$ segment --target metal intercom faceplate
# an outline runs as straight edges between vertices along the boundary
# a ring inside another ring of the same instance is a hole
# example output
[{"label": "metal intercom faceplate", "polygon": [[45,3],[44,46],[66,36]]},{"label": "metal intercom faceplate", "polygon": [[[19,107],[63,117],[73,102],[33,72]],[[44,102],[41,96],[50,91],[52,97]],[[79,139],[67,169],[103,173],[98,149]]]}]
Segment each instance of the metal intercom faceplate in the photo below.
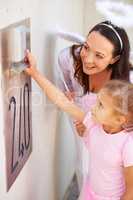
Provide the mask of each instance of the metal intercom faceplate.
[{"label": "metal intercom faceplate", "polygon": [[8,191],[20,172],[28,158],[32,150],[32,139],[31,104],[31,79],[25,74],[24,74],[23,70],[26,65],[24,62],[25,50],[28,49],[30,50],[30,19],[27,19],[9,26],[5,28],[0,30],[0,37],[1,59],[0,59],[2,70],[2,94],[4,118],[4,129],[6,160],[6,167],[7,187],[7,191]]}]

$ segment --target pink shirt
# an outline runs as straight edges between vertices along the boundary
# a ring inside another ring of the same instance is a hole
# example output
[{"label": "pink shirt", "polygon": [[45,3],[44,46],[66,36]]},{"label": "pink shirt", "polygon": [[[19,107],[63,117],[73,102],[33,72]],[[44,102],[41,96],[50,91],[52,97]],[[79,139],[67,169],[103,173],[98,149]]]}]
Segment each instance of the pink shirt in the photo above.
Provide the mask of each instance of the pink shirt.
[{"label": "pink shirt", "polygon": [[86,179],[82,193],[84,196],[83,200],[87,200],[87,194],[87,190],[83,190],[88,187],[88,192],[90,189],[94,200],[120,200],[120,198],[123,194],[125,190],[125,184],[124,180],[123,169],[124,167],[133,166],[133,132],[127,133],[129,132],[122,131],[116,134],[109,134],[104,131],[101,125],[94,123],[91,118],[91,113],[89,112],[86,116],[84,120],[84,124],[87,126],[86,136],[82,139],[89,150],[90,154],[90,169],[89,167],[90,174],[88,178]]}]

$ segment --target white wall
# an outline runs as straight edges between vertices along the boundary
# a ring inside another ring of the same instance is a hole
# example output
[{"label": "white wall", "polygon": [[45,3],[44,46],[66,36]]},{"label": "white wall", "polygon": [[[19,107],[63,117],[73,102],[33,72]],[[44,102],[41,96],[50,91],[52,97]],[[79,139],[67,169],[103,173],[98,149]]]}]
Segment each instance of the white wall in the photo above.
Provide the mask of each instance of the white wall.
[{"label": "white wall", "polygon": [[[87,37],[87,35],[90,29],[91,28],[96,24],[102,21],[106,20],[104,15],[99,12],[96,8],[96,0],[95,1],[93,0],[85,0],[84,8],[85,12],[84,23],[84,32]],[[132,35],[133,31],[133,27],[125,28],[124,23],[123,26],[127,32],[131,43],[130,43],[133,50],[133,39]],[[131,0],[119,0],[116,2],[123,2],[125,5],[128,4],[133,6],[133,1]],[[119,13],[122,14],[122,13],[123,12]],[[114,12],[115,14],[115,11]]]},{"label": "white wall", "polygon": [[[64,118],[65,127],[60,128],[65,132],[60,131],[58,125],[58,111],[52,104],[46,105],[45,96],[44,97],[44,104],[42,101],[43,95],[37,85],[33,81],[33,106],[32,110],[33,118],[33,151],[29,159],[22,170],[19,176],[8,193],[6,193],[5,182],[4,153],[4,142],[2,125],[0,128],[0,134],[1,138],[0,143],[0,156],[1,164],[0,168],[1,173],[0,180],[0,200],[30,200],[28,199],[37,200],[58,200],[62,198],[72,176],[74,169],[74,158],[75,150],[73,137],[65,115]],[[28,17],[31,17],[31,46],[32,52],[36,55],[38,62],[38,67],[41,71],[46,73],[50,79],[53,79],[53,68],[56,62],[58,52],[62,48],[71,44],[59,39],[56,40],[53,36],[53,31],[57,25],[58,25],[66,30],[76,32],[83,33],[83,16],[84,0],[22,0],[16,0],[12,1],[8,0],[4,1],[0,0],[0,28],[6,27],[8,25]],[[38,106],[36,101],[40,102]],[[65,144],[65,141],[70,144]],[[0,119],[2,120],[2,114]]]}]

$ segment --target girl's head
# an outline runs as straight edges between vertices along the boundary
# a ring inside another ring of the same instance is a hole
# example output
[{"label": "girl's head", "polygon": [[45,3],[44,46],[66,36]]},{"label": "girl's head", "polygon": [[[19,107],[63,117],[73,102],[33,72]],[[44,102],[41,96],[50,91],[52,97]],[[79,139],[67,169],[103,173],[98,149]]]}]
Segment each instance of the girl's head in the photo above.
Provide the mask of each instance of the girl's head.
[{"label": "girl's head", "polygon": [[114,127],[112,128],[118,127],[116,128],[129,127],[127,126],[133,124],[133,85],[124,81],[117,80],[113,80],[111,81],[110,81],[102,88],[98,94],[97,102],[93,109],[92,110],[92,115],[95,120],[101,124],[105,126]]},{"label": "girl's head", "polygon": [[130,46],[129,42],[128,37],[124,29],[114,25],[110,22],[109,21],[105,21],[105,22],[100,23],[93,27],[88,34],[86,42],[82,45],[80,51],[79,55],[75,56],[74,55],[74,51],[75,47],[72,48],[72,53],[74,57],[75,63],[75,76],[84,88],[84,89],[85,94],[88,90],[88,76],[94,74],[99,73],[105,70],[112,70],[112,74],[111,78],[114,79],[128,80],[129,78],[129,56]]}]

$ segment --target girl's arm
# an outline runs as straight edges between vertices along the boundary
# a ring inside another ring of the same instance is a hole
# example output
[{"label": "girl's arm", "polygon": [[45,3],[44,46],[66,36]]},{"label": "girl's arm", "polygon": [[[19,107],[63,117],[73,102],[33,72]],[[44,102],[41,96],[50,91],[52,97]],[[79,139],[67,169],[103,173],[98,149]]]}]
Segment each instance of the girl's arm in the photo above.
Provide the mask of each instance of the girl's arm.
[{"label": "girl's arm", "polygon": [[125,180],[126,190],[124,194],[121,198],[121,200],[133,200],[133,166],[129,166],[131,167],[125,167],[124,170],[124,174]]},{"label": "girl's arm", "polygon": [[43,90],[50,100],[59,107],[59,108],[67,113],[75,119],[81,121],[83,121],[85,114],[81,109],[72,102],[68,100],[68,99],[64,94],[63,92],[62,92],[57,88],[47,79],[36,69],[36,62],[34,58],[30,52],[27,52],[27,57],[30,66],[29,67],[25,69],[25,72],[33,78],[39,85]]}]

